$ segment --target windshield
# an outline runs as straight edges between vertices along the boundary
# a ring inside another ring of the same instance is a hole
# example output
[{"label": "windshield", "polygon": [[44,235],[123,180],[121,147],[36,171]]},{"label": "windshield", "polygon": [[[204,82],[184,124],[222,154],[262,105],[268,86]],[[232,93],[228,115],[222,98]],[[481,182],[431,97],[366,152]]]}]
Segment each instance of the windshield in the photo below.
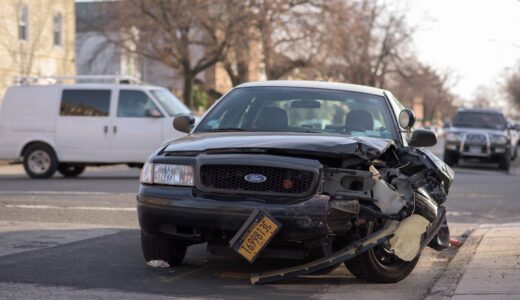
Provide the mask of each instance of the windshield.
[{"label": "windshield", "polygon": [[475,112],[461,112],[456,115],[453,124],[454,127],[479,128],[491,129],[500,130],[505,130],[507,125],[505,120],[502,115],[497,113]]},{"label": "windshield", "polygon": [[170,116],[191,114],[191,111],[178,99],[171,93],[165,89],[154,89],[150,91],[151,93],[160,104],[166,111]]},{"label": "windshield", "polygon": [[298,132],[336,134],[382,138],[397,139],[397,135],[388,105],[383,97],[369,94],[334,90],[322,89],[287,87],[251,87],[235,89],[217,104],[206,116],[193,132],[234,131],[279,132]]}]

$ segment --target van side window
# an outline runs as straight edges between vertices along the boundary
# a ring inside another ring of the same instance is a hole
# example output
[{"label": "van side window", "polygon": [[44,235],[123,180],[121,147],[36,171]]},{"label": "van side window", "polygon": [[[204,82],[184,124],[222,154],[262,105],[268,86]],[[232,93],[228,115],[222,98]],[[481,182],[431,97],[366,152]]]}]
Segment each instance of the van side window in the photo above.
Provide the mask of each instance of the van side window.
[{"label": "van side window", "polygon": [[149,98],[147,94],[141,91],[129,90],[121,90],[119,94],[117,114],[118,117],[150,117],[160,115],[160,113],[153,101]]},{"label": "van side window", "polygon": [[60,109],[60,116],[108,116],[109,112],[111,92],[110,90],[83,90],[76,89],[72,90],[63,90]]}]

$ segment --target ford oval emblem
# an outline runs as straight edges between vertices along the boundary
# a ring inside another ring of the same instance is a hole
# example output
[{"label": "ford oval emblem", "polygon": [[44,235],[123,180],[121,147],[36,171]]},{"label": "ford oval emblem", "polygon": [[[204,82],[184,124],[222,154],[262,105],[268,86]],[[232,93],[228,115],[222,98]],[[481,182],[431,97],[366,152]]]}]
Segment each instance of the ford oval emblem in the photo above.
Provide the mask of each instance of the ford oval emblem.
[{"label": "ford oval emblem", "polygon": [[249,174],[244,177],[244,178],[247,182],[254,183],[261,183],[266,181],[267,179],[264,175],[260,174]]}]

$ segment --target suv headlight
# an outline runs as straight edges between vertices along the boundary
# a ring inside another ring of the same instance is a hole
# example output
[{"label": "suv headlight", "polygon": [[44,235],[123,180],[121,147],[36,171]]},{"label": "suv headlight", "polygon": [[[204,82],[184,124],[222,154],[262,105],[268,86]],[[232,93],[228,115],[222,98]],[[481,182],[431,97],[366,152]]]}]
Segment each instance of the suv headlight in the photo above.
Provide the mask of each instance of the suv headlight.
[{"label": "suv headlight", "polygon": [[446,141],[453,142],[460,142],[462,138],[462,133],[450,132],[446,134]]},{"label": "suv headlight", "polygon": [[491,143],[498,144],[506,144],[508,143],[508,139],[507,136],[503,135],[491,134],[490,137]]},{"label": "suv headlight", "polygon": [[151,163],[146,163],[143,167],[140,178],[140,183],[151,184],[178,185],[183,186],[193,186],[194,179],[194,174],[192,166],[188,165],[167,164]]}]

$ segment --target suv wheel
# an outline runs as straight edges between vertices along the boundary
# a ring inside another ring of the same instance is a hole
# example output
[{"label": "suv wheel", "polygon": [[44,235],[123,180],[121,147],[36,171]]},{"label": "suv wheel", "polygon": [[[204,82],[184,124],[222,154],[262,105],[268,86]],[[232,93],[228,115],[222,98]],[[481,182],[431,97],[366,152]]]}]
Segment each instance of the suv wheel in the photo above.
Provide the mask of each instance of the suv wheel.
[{"label": "suv wheel", "polygon": [[86,168],[85,166],[72,165],[68,164],[59,164],[58,168],[58,172],[64,176],[65,177],[75,177],[81,174]]},{"label": "suv wheel", "polygon": [[[386,248],[385,243],[383,243],[356,257],[345,262],[345,266],[355,277],[372,282],[383,283],[393,283],[401,281],[411,273],[419,260],[420,254],[411,261],[404,261],[395,256],[391,251]],[[373,230],[374,226],[373,222],[364,228],[360,228],[360,232],[365,232],[368,236]]]},{"label": "suv wheel", "polygon": [[152,235],[148,235],[141,231],[141,243],[143,255],[146,261],[157,260],[162,260],[168,262],[171,266],[180,265],[184,259],[186,254],[187,246],[185,242],[183,241],[165,237]]},{"label": "suv wheel", "polygon": [[509,171],[511,163],[511,160],[509,154],[505,154],[507,155],[501,156],[499,160],[498,168],[507,171]]},{"label": "suv wheel", "polygon": [[53,150],[50,146],[43,144],[35,144],[28,147],[24,154],[23,164],[25,171],[30,177],[35,178],[49,178],[53,176],[58,166],[57,158]]},{"label": "suv wheel", "polygon": [[459,159],[457,155],[457,154],[445,150],[444,153],[443,159],[446,164],[450,166],[453,166],[457,164]]}]

